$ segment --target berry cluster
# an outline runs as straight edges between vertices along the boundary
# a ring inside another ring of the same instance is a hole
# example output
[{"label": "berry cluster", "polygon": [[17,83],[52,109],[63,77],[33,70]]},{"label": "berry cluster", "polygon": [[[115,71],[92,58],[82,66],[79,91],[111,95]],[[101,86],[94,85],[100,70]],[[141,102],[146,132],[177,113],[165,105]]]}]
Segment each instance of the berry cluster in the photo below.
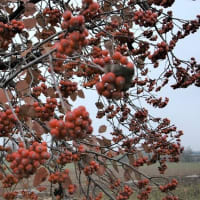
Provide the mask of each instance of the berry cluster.
[{"label": "berry cluster", "polygon": [[16,33],[20,33],[24,28],[24,26],[23,22],[14,20],[12,20],[9,24],[5,24],[2,22],[0,22],[0,38],[3,42],[1,43],[0,48],[7,49],[9,44],[11,43],[11,39],[15,36]]},{"label": "berry cluster", "polygon": [[46,91],[47,87],[43,82],[40,86],[37,86],[33,88],[33,90],[32,95],[36,97],[39,97],[41,93],[44,93]]},{"label": "berry cluster", "polygon": [[13,114],[11,109],[7,109],[6,111],[0,111],[0,136],[8,136],[8,134],[12,132],[12,130],[15,126],[16,121],[17,121],[14,115]]},{"label": "berry cluster", "polygon": [[10,167],[13,171],[13,173],[17,175],[18,178],[28,177],[30,175],[35,173],[37,168],[42,164],[43,164],[49,159],[50,155],[47,151],[47,146],[46,142],[41,143],[41,144],[37,142],[33,142],[33,144],[27,150],[24,146],[23,143],[20,143],[19,146],[20,147],[17,152],[13,152],[12,154],[8,154],[6,158],[7,162],[11,162]]},{"label": "berry cluster", "polygon": [[144,180],[139,180],[138,183],[138,188],[141,189],[145,187],[147,187],[145,186],[149,184],[149,180],[147,179],[142,179]]},{"label": "berry cluster", "polygon": [[99,94],[104,96],[109,99],[114,99],[118,100],[123,97],[123,91],[122,91],[125,85],[125,78],[122,76],[117,76],[112,72],[108,72],[102,77],[102,81],[97,83],[96,86],[96,88]]},{"label": "berry cluster", "polygon": [[2,182],[3,188],[8,188],[13,187],[11,186],[18,183],[18,181],[17,177],[13,176],[15,175],[7,175],[3,180]]},{"label": "berry cluster", "polygon": [[146,157],[140,157],[142,158],[138,158],[135,162],[134,160],[133,165],[135,167],[139,167],[145,165],[143,164],[147,163],[148,158]]},{"label": "berry cluster", "polygon": [[71,183],[68,187],[68,193],[72,195],[75,191],[76,189],[76,185],[72,184]]},{"label": "berry cluster", "polygon": [[163,41],[163,42],[157,44],[158,49],[151,55],[148,56],[148,57],[153,63],[157,63],[156,61],[160,59],[165,59],[169,50],[169,48],[167,44]]},{"label": "berry cluster", "polygon": [[115,188],[120,186],[120,179],[118,179],[109,187],[113,190]]},{"label": "berry cluster", "polygon": [[47,103],[43,106],[39,106],[41,105],[37,102],[36,101],[33,105],[36,112],[36,116],[42,120],[42,121],[46,121],[50,119],[54,114],[54,109],[56,108],[57,104],[57,102],[55,98],[47,98]]},{"label": "berry cluster", "polygon": [[99,164],[94,161],[91,161],[89,165],[90,166],[86,166],[84,169],[84,172],[86,176],[88,176],[92,174],[99,169]]},{"label": "berry cluster", "polygon": [[58,172],[52,173],[49,177],[48,181],[54,184],[59,183],[64,183],[65,179],[68,178],[69,172],[69,171],[70,170],[66,169],[62,172]]},{"label": "berry cluster", "polygon": [[67,150],[63,151],[65,152],[60,153],[59,158],[58,156],[57,163],[63,165],[64,165],[68,163],[70,163],[74,161],[77,161],[79,158],[78,154],[74,153],[74,154],[71,152]]},{"label": "berry cluster", "polygon": [[66,98],[76,91],[77,89],[77,83],[75,82],[73,82],[69,80],[66,81],[62,80],[60,82],[61,87],[60,85],[60,90],[64,98],[65,96]]},{"label": "berry cluster", "polygon": [[38,200],[38,195],[34,192],[25,191],[21,191],[21,192],[23,199],[37,200]]},{"label": "berry cluster", "polygon": [[129,199],[129,198],[133,192],[133,190],[127,185],[126,184],[121,192],[120,191],[116,199],[119,200],[124,200]]},{"label": "berry cluster", "polygon": [[162,199],[163,200],[178,200],[180,199],[176,196],[167,196]]},{"label": "berry cluster", "polygon": [[55,9],[45,8],[43,11],[43,15],[47,17],[47,22],[50,23],[50,24],[55,26],[59,21],[60,23],[61,17],[62,16],[59,9]]},{"label": "berry cluster", "polygon": [[175,189],[178,183],[179,182],[175,179],[172,179],[171,182],[165,185],[160,185],[159,188],[162,192],[165,192],[170,191]]},{"label": "berry cluster", "polygon": [[86,20],[89,20],[99,12],[99,8],[100,8],[99,4],[97,2],[93,2],[93,0],[82,0],[83,6],[85,8],[83,12],[84,13],[82,13]]},{"label": "berry cluster", "polygon": [[85,29],[84,25],[85,21],[83,16],[81,15],[74,17],[73,17],[71,12],[69,11],[65,11],[63,14],[64,21],[63,22],[61,26],[62,26],[62,29],[64,29],[68,30],[69,34],[65,37],[65,35],[61,35],[60,40],[56,45],[56,47],[59,53],[66,55],[70,55],[75,51],[79,49],[80,49],[87,44],[87,42],[86,37],[88,36],[88,32],[87,29]]},{"label": "berry cluster", "polygon": [[7,200],[14,200],[17,196],[18,192],[7,192],[3,194],[4,199]]},{"label": "berry cluster", "polygon": [[172,6],[172,4],[176,1],[174,0],[149,0],[147,1],[149,5],[156,4],[154,5],[163,6],[165,8]]},{"label": "berry cluster", "polygon": [[72,111],[68,111],[65,116],[65,122],[62,120],[52,119],[49,124],[51,128],[51,135],[57,138],[57,139],[61,139],[67,136],[68,137],[71,139],[78,139],[85,138],[87,135],[92,133],[93,129],[91,125],[91,119],[89,118],[89,114],[84,106],[78,106],[80,107],[76,108]]},{"label": "berry cluster", "polygon": [[151,11],[153,10],[150,10],[144,11],[140,9],[141,10],[139,10],[135,12],[134,11],[134,15],[133,19],[135,23],[141,26],[147,27],[151,27],[155,25],[157,21],[158,14],[154,12]]},{"label": "berry cluster", "polygon": [[144,190],[141,190],[139,194],[137,196],[138,199],[143,200],[149,199],[149,195],[151,192],[152,191],[152,187],[151,186],[147,186]]}]

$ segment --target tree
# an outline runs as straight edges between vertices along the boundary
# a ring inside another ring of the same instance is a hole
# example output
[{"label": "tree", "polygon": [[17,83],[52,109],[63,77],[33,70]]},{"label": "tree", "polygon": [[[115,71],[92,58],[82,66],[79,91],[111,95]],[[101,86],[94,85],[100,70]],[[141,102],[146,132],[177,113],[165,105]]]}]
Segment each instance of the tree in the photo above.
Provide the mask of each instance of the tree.
[{"label": "tree", "polygon": [[[4,199],[14,199],[19,193],[26,198],[37,199],[37,194],[29,190],[33,187],[40,192],[45,190],[55,199],[69,199],[74,196],[80,191],[80,199],[101,199],[103,195],[110,199],[125,200],[135,193],[138,199],[148,199],[153,185],[166,194],[163,200],[174,200],[179,199],[172,194],[178,183],[175,179],[166,181],[165,177],[162,184],[140,170],[141,166],[159,163],[158,169],[162,175],[167,168],[167,161],[178,162],[183,148],[180,142],[180,138],[183,132],[179,130],[166,118],[155,117],[150,114],[145,104],[161,109],[167,105],[169,99],[160,97],[158,92],[170,83],[173,89],[186,88],[192,85],[200,86],[200,66],[193,57],[188,61],[180,59],[174,53],[175,46],[179,41],[196,32],[200,26],[200,16],[193,20],[177,19],[169,9],[175,1],[155,0],[138,1],[134,0],[102,1],[84,0],[76,5],[72,1],[38,0],[15,0],[7,1],[3,0],[0,4],[1,14],[0,21],[0,68],[1,72],[0,87],[0,135],[2,139],[0,162],[0,180],[4,191],[2,195]],[[98,132],[93,130],[95,120],[91,117],[93,113],[88,112],[87,96],[90,89],[98,96],[98,100],[89,101],[98,108],[95,114],[97,119],[104,119],[105,123],[98,128]],[[33,180],[29,188],[25,190],[21,189],[16,190],[16,186],[24,180]],[[86,99],[84,105],[74,106],[78,98]],[[155,77],[150,72],[159,67],[159,73]],[[127,184],[129,180],[133,180],[131,184]]]}]

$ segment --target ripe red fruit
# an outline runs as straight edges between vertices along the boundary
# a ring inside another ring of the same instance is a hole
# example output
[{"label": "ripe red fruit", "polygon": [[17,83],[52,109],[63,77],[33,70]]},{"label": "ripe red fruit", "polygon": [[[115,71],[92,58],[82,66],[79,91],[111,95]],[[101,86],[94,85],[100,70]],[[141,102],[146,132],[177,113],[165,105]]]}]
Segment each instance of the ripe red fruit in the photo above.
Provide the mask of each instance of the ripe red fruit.
[{"label": "ripe red fruit", "polygon": [[117,89],[122,90],[125,84],[125,78],[121,76],[117,76],[119,77],[116,77],[115,82]]},{"label": "ripe red fruit", "polygon": [[102,78],[102,82],[105,83],[113,83],[114,82],[116,77],[114,73],[113,72],[109,72],[105,74]]},{"label": "ripe red fruit", "polygon": [[104,84],[102,82],[99,82],[96,84],[96,88],[99,94],[103,94],[102,93],[104,90]]},{"label": "ripe red fruit", "polygon": [[67,10],[69,11],[65,11],[63,14],[63,17],[66,22],[68,20],[71,19],[72,14],[71,11]]},{"label": "ripe red fruit", "polygon": [[128,62],[128,60],[126,56],[122,56],[120,59],[121,64],[126,65]]},{"label": "ripe red fruit", "polygon": [[113,55],[112,58],[115,60],[120,60],[120,59],[122,56],[120,52],[116,51]]}]

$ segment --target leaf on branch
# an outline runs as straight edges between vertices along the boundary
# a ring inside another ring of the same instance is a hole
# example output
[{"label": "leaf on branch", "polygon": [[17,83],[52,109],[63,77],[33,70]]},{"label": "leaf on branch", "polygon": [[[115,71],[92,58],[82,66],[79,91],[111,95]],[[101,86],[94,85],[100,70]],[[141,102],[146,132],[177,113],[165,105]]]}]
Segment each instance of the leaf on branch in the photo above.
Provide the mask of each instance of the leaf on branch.
[{"label": "leaf on branch", "polygon": [[36,17],[36,19],[39,25],[44,28],[46,25],[44,18],[42,15],[43,14],[37,14]]},{"label": "leaf on branch", "polygon": [[104,137],[103,136],[103,140],[104,146],[110,146],[111,144],[111,140],[107,139]]},{"label": "leaf on branch", "polygon": [[77,92],[76,94],[75,92],[71,94],[70,97],[72,101],[76,101],[77,97]]},{"label": "leaf on branch", "polygon": [[115,170],[119,173],[119,171],[118,166],[116,161],[112,161],[112,165]]},{"label": "leaf on branch", "polygon": [[70,177],[68,175],[67,179],[66,177],[63,184],[64,188],[68,188],[69,185],[72,184],[72,181]]},{"label": "leaf on branch", "polygon": [[33,184],[34,187],[36,187],[40,184],[46,180],[49,174],[46,168],[44,167],[40,167],[42,168],[37,169],[36,173],[34,177]]},{"label": "leaf on branch", "polygon": [[26,17],[31,16],[36,12],[36,7],[34,3],[27,3],[25,7],[25,11],[24,14]]},{"label": "leaf on branch", "polygon": [[37,136],[40,136],[46,132],[46,131],[37,121],[33,121],[33,127],[32,127],[35,132]]},{"label": "leaf on branch", "polygon": [[113,51],[114,47],[113,49],[113,44],[111,40],[104,40],[104,44],[106,49],[109,51],[111,56],[113,55]]},{"label": "leaf on branch", "polygon": [[97,173],[97,175],[101,176],[105,174],[106,169],[103,165],[99,165],[99,168],[96,173]]},{"label": "leaf on branch", "polygon": [[[3,89],[0,89],[0,103],[4,104],[8,102],[8,100],[5,93]],[[9,97],[11,100],[13,96],[12,95],[10,91],[7,91]]]},{"label": "leaf on branch", "polygon": [[36,113],[33,105],[24,104],[26,105],[22,105],[19,109],[19,118],[30,117],[31,118],[35,118],[36,117]]},{"label": "leaf on branch", "polygon": [[102,8],[104,12],[110,12],[112,8],[112,3],[107,1],[104,1],[103,7]]},{"label": "leaf on branch", "polygon": [[98,109],[103,109],[104,107],[103,103],[101,102],[96,102],[95,104]]},{"label": "leaf on branch", "polygon": [[124,180],[127,181],[131,180],[131,176],[132,170],[130,168],[126,167],[125,166],[124,172],[123,176],[124,174]]},{"label": "leaf on branch", "polygon": [[31,29],[36,26],[36,19],[34,18],[30,18],[28,19],[24,19],[23,22],[26,29]]},{"label": "leaf on branch", "polygon": [[78,90],[78,95],[79,97],[84,99],[85,97],[83,90]]},{"label": "leaf on branch", "polygon": [[100,133],[104,133],[107,129],[108,128],[104,125],[101,125],[99,128],[98,132]]},{"label": "leaf on branch", "polygon": [[17,93],[18,91],[20,95],[23,96],[29,93],[30,90],[29,85],[26,80],[22,80],[16,83],[16,87]]},{"label": "leaf on branch", "polygon": [[53,98],[56,98],[57,94],[56,96],[55,90],[51,87],[50,87],[46,89],[45,92],[45,96]]},{"label": "leaf on branch", "polygon": [[32,48],[33,47],[29,48],[23,52],[21,54],[22,57],[25,57],[30,51],[31,53]]}]

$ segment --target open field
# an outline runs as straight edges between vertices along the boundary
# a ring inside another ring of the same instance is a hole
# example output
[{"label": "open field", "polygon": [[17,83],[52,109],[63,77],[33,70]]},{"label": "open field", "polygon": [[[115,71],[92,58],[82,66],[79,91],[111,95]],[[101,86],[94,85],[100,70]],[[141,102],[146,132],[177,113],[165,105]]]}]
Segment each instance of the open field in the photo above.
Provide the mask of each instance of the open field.
[{"label": "open field", "polygon": [[[168,168],[165,175],[160,175],[157,169],[158,165],[156,164],[151,166],[147,166],[141,167],[140,171],[151,176],[156,177],[158,176],[171,178],[174,177],[178,180],[179,183],[177,188],[175,192],[173,193],[180,197],[181,200],[200,200],[200,162],[188,163],[181,162],[179,163],[168,163]],[[153,190],[150,197],[150,200],[161,200],[164,196],[157,188],[153,188]],[[26,191],[27,190],[34,187],[32,187],[32,182],[33,178],[31,177],[28,181],[26,180],[24,181],[24,185],[19,185],[18,184],[17,189],[21,190],[23,187]],[[73,183],[77,184],[75,173],[73,169],[73,165],[69,164],[65,167],[70,170],[70,175]],[[44,192],[41,196],[40,200],[50,200],[46,196]],[[130,199],[132,200],[136,200],[138,195],[134,194],[133,194]],[[49,185],[48,181],[46,181],[40,185],[45,186],[49,187]],[[123,178],[123,176],[122,172],[118,175]],[[0,191],[2,195],[2,190],[0,186]],[[105,196],[103,200],[108,200]],[[78,197],[77,195],[77,199],[81,199]]]}]

